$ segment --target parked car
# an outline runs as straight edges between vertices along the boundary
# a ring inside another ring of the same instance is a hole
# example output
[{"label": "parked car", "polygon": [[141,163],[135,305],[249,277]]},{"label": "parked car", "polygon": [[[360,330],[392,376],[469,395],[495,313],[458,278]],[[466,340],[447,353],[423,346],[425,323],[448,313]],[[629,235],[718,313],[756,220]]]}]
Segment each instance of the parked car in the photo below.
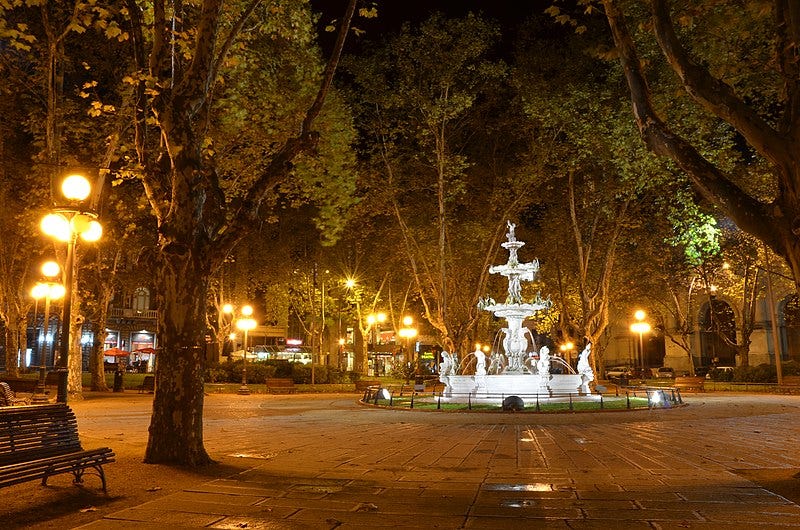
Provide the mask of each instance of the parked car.
[{"label": "parked car", "polygon": [[633,372],[631,368],[626,366],[617,366],[606,369],[606,377],[609,379],[614,379],[629,378],[633,376]]},{"label": "parked car", "polygon": [[710,369],[706,376],[707,379],[711,379],[719,381],[732,381],[735,367],[731,366],[718,366]]},{"label": "parked car", "polygon": [[695,367],[695,375],[700,377],[707,376],[710,370],[710,367],[705,366]]},{"label": "parked car", "polygon": [[658,379],[665,378],[675,378],[675,372],[673,368],[669,367],[660,367],[654,372],[654,377]]}]

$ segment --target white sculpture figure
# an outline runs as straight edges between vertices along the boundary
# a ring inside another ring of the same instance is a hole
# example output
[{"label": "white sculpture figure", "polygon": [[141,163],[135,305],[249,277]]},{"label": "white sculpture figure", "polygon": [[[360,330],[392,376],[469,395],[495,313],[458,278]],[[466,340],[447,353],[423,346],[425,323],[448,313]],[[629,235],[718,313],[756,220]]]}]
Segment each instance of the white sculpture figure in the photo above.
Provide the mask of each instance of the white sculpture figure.
[{"label": "white sculpture figure", "polygon": [[540,381],[542,386],[546,386],[550,373],[550,361],[549,348],[543,345],[539,351],[539,359],[537,362],[537,369],[540,377]]},{"label": "white sculpture figure", "polygon": [[491,356],[489,366],[487,370],[487,374],[497,375],[501,374],[504,368],[504,357],[502,353],[496,350]]},{"label": "white sculpture figure", "polygon": [[519,275],[513,274],[509,276],[508,296],[507,303],[510,304],[522,304],[521,290],[520,279]]},{"label": "white sculpture figure", "polygon": [[577,366],[578,373],[581,377],[581,391],[589,393],[588,383],[595,379],[589,360],[589,356],[591,352],[591,342],[589,342],[580,354]]},{"label": "white sculpture figure", "polygon": [[443,383],[446,380],[442,379],[451,374],[453,368],[453,364],[454,360],[450,353],[446,351],[442,351],[441,355],[442,361],[440,364],[440,379]]},{"label": "white sculpture figure", "polygon": [[515,242],[516,240],[515,233],[515,229],[516,225],[515,224],[510,222],[511,221],[507,221],[507,225],[509,229],[508,233],[506,234],[508,242]]},{"label": "white sculpture figure", "polygon": [[486,356],[484,352],[480,348],[476,348],[474,354],[476,358],[476,365],[475,374],[479,376],[487,374],[486,367]]}]

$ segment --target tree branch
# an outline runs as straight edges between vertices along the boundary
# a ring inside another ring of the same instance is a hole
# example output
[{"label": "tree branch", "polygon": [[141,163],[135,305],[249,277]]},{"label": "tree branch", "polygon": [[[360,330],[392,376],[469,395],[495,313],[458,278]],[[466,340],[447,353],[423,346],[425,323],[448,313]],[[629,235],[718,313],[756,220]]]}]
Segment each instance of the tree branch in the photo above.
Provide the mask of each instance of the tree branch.
[{"label": "tree branch", "polygon": [[764,241],[780,255],[784,255],[778,232],[780,228],[767,213],[768,206],[757,201],[747,194],[711,163],[701,156],[694,147],[671,131],[656,113],[650,99],[650,93],[630,34],[615,0],[603,0],[607,17],[631,94],[633,111],[641,136],[650,150],[658,155],[670,157],[685,171],[696,191],[731,217],[739,227]]},{"label": "tree branch", "polygon": [[667,60],[675,72],[680,78],[687,92],[704,107],[737,129],[760,154],[780,167],[789,167],[794,157],[778,133],[736,95],[730,86],[711,75],[707,69],[693,62],[677,38],[666,0],[651,0],[656,38]]},{"label": "tree branch", "polygon": [[321,110],[325,98],[330,88],[344,45],[346,36],[349,31],[351,19],[355,11],[357,0],[348,0],[348,5],[340,26],[335,46],[327,63],[316,98],[307,111],[299,134],[286,140],[260,176],[255,181],[237,209],[230,226],[221,230],[217,244],[213,246],[216,253],[225,256],[241,238],[246,228],[256,220],[261,202],[270,190],[288,175],[293,160],[298,154],[315,147],[319,134],[311,130],[313,122]]}]

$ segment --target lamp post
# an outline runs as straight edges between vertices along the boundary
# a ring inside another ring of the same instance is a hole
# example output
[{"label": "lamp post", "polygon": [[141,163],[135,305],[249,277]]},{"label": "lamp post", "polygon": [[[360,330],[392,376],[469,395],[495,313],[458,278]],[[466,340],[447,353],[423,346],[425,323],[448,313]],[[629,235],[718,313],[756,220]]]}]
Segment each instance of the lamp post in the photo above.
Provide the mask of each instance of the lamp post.
[{"label": "lamp post", "polygon": [[[415,366],[418,362],[418,359],[416,359],[416,355],[410,350],[410,340],[417,335],[417,329],[411,327],[413,323],[413,319],[410,315],[403,318],[403,323],[404,327],[399,330],[399,336],[405,339],[406,344],[405,345],[408,352],[410,362],[415,362]],[[418,372],[418,365],[417,370]]]},{"label": "lamp post", "polygon": [[64,301],[62,313],[62,327],[57,365],[59,374],[57,402],[67,403],[68,359],[70,340],[72,291],[75,278],[74,274],[75,246],[79,235],[83,240],[91,242],[99,240],[102,235],[102,226],[97,220],[97,215],[80,207],[90,194],[92,186],[83,175],[71,174],[64,179],[60,189],[67,204],[56,208],[54,212],[47,215],[42,219],[40,226],[44,233],[60,241],[67,243],[67,252],[64,270]]},{"label": "lamp post", "polygon": [[51,280],[60,273],[60,267],[55,261],[48,261],[43,264],[41,268],[41,273],[49,280],[42,282],[37,282],[30,293],[37,302],[44,297],[45,303],[43,325],[43,336],[42,345],[39,349],[39,380],[32,399],[32,403],[45,403],[49,401],[45,393],[46,385],[46,372],[47,358],[49,349],[48,345],[50,310],[50,304],[52,300],[56,300],[64,296],[64,286]]},{"label": "lamp post", "polygon": [[638,357],[639,361],[639,367],[644,371],[643,342],[643,334],[650,332],[651,328],[650,324],[644,321],[646,314],[643,310],[637,310],[634,315],[636,320],[635,322],[631,324],[630,328],[633,333],[638,333],[639,337],[639,353]]},{"label": "lamp post", "polygon": [[[253,308],[249,305],[243,305],[240,310],[241,317],[235,321],[236,328],[243,331],[243,360],[242,383],[237,393],[240,395],[249,395],[250,391],[247,385],[247,365],[248,343],[248,335],[249,331],[255,328],[257,324],[255,319],[251,318],[253,313]],[[222,309],[224,313],[229,314],[233,317],[234,311],[234,307],[230,304],[225,304]],[[231,334],[232,340],[235,338],[235,334]]]},{"label": "lamp post", "polygon": [[[373,358],[377,351],[377,347],[379,332],[379,325],[386,321],[386,314],[382,312],[368,314],[366,320],[367,324],[371,331],[372,339]],[[374,375],[378,375],[377,370],[377,363],[374,363],[373,371]]]},{"label": "lamp post", "polygon": [[559,346],[560,351],[562,352],[562,356],[565,357],[568,364],[572,365],[572,352],[574,349],[574,342],[568,341]]}]

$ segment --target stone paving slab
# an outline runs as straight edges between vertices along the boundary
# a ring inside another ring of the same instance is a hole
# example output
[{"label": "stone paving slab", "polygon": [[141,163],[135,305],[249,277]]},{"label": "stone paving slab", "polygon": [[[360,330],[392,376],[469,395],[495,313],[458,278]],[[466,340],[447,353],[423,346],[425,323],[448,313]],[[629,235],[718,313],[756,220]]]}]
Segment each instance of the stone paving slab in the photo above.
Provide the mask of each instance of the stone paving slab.
[{"label": "stone paving slab", "polygon": [[364,408],[355,404],[353,396],[209,396],[206,400],[206,445],[210,452],[236,450],[252,458],[253,468],[228,478],[199,483],[184,491],[113,514],[84,528],[144,528],[183,527],[288,529],[295,528],[524,529],[539,528],[577,529],[774,528],[800,526],[800,506],[736,473],[741,470],[800,468],[800,396],[706,394],[688,398],[689,406],[672,410],[556,415],[414,412]]}]

